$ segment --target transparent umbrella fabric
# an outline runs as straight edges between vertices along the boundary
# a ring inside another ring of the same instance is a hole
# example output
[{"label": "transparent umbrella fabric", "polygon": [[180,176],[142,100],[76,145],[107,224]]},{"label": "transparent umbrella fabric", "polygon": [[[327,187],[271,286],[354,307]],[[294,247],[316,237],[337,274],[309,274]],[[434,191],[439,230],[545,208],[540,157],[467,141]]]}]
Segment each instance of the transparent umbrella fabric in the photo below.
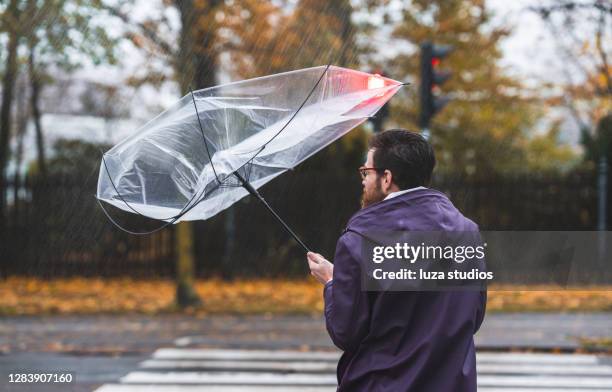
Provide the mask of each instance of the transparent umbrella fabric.
[{"label": "transparent umbrella fabric", "polygon": [[402,84],[393,80],[370,74],[334,66],[322,66],[247,80],[195,91],[179,100],[176,104],[137,130],[134,134],[105,153],[100,168],[97,193],[98,198],[121,209],[156,219],[178,222],[184,220],[203,220],[215,215],[248,194],[235,173],[239,174],[257,188],[295,166],[342,136],[374,114],[395,94]]}]

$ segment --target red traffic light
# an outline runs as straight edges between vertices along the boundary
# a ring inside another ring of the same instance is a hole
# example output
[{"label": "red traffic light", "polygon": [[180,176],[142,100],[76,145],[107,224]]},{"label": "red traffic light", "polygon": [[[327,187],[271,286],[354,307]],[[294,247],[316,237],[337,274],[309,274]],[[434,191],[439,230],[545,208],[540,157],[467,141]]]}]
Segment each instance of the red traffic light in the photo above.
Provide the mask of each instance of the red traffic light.
[{"label": "red traffic light", "polygon": [[429,41],[421,43],[421,72],[420,95],[420,107],[419,124],[422,129],[427,129],[433,116],[442,109],[449,100],[448,97],[440,96],[439,94],[440,86],[452,76],[450,71],[439,70],[438,68],[441,62],[454,48],[448,45],[436,45]]}]

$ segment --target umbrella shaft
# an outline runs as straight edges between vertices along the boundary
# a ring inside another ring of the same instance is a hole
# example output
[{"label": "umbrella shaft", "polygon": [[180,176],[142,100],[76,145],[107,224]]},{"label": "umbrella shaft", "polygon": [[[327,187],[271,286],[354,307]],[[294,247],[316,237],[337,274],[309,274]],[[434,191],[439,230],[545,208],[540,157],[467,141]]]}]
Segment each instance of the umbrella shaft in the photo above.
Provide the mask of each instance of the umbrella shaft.
[{"label": "umbrella shaft", "polygon": [[234,175],[241,181],[242,185],[247,191],[258,199],[268,210],[277,220],[284,228],[298,243],[306,252],[310,252],[310,250],[302,240],[295,233],[267,202],[253,186],[243,177],[237,172],[234,172]]}]

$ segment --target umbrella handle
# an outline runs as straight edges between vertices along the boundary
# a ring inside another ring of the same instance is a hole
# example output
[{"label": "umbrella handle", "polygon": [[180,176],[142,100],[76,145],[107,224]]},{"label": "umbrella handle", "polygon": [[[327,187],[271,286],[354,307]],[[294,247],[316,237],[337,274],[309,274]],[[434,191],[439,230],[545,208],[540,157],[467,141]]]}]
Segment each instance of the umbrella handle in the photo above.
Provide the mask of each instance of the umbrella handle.
[{"label": "umbrella handle", "polygon": [[312,252],[307,246],[287,224],[274,210],[254,187],[241,175],[237,171],[233,173],[240,181],[242,185],[249,193],[257,198],[268,210],[284,228],[296,241],[306,252]]}]

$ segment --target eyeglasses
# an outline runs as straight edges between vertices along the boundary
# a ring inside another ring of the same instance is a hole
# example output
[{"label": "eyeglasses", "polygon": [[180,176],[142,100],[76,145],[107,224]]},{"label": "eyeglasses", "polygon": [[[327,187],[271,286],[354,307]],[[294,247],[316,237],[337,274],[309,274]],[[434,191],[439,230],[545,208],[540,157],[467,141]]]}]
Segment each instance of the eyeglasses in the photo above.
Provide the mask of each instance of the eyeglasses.
[{"label": "eyeglasses", "polygon": [[379,172],[382,171],[386,170],[382,168],[368,167],[363,166],[358,169],[362,179],[364,179],[367,177],[368,171],[372,171],[371,170]]}]

